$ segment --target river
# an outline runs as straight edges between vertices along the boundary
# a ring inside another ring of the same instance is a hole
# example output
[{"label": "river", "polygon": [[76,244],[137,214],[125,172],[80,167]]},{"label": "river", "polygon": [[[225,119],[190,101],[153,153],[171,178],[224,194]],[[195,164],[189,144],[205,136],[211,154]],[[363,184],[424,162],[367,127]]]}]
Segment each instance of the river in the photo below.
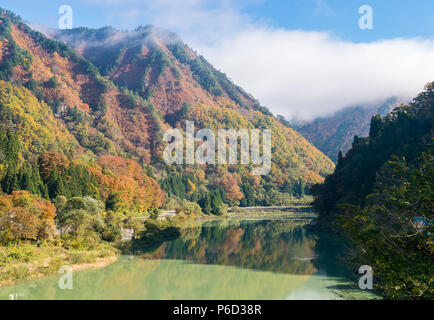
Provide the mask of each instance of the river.
[{"label": "river", "polygon": [[283,219],[268,219],[228,220],[209,222],[182,231],[181,237],[130,256],[123,255],[114,263],[104,268],[79,271],[72,273],[72,289],[60,289],[59,284],[60,274],[0,288],[0,299],[186,299],[190,300],[199,299],[372,299],[379,298],[374,293],[359,289],[356,280],[347,275],[340,259],[339,242],[312,234],[303,227],[311,220],[299,218],[285,218]]}]

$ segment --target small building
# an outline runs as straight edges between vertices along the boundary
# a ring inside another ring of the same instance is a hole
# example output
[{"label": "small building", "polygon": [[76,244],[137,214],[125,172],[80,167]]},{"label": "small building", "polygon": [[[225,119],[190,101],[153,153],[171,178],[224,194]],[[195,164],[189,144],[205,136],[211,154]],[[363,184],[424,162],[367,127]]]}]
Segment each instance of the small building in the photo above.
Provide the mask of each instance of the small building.
[{"label": "small building", "polygon": [[121,228],[121,233],[122,241],[130,241],[134,239],[134,228],[131,228],[127,229]]}]

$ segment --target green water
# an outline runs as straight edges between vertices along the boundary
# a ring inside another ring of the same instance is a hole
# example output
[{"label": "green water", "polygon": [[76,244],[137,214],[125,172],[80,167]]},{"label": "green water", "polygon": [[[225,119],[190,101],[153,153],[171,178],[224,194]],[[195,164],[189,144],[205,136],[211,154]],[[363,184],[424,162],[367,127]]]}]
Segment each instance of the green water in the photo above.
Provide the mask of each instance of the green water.
[{"label": "green water", "polygon": [[324,241],[305,230],[306,220],[285,219],[277,220],[228,221],[203,225],[183,231],[180,238],[130,256],[121,256],[118,261],[104,268],[85,270],[73,273],[72,289],[59,289],[59,278],[63,275],[57,275],[18,284],[14,286],[0,288],[0,299],[341,299],[364,299],[377,298],[373,294],[357,288],[356,284],[348,280],[340,269],[338,251],[333,241]]}]

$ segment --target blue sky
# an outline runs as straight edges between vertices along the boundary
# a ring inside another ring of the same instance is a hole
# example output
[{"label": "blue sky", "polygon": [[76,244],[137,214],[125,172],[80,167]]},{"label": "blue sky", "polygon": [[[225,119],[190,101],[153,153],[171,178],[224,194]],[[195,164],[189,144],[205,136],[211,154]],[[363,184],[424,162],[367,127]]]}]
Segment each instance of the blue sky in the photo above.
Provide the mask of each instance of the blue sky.
[{"label": "blue sky", "polygon": [[[237,83],[275,113],[291,118],[308,119],[329,114],[348,106],[376,104],[392,96],[411,98],[421,91],[426,82],[434,81],[434,1],[428,0],[180,0],[0,0],[0,7],[11,10],[43,31],[44,27],[57,28],[60,15],[57,11],[61,5],[70,5],[73,10],[73,26],[100,27],[110,25],[123,30],[133,29],[139,25],[153,24],[175,32],[186,42]],[[363,30],[359,28],[359,7],[367,4],[373,9],[373,30]]]},{"label": "blue sky", "polygon": [[[232,6],[240,14],[249,15],[252,21],[264,23],[276,28],[324,31],[328,31],[343,39],[355,42],[370,41],[400,37],[432,37],[434,33],[434,1],[429,0],[295,0],[246,0],[230,2]],[[122,1],[110,0],[105,1],[93,0],[41,0],[37,1],[25,0],[1,0],[1,6],[18,14],[28,21],[51,27],[57,27],[57,22],[60,16],[57,11],[62,4],[69,4],[74,9],[74,26],[102,27],[109,24],[122,29],[131,29],[140,24],[154,23],[153,18],[146,13],[153,13],[155,6],[151,1],[142,1],[126,0]],[[366,3],[373,8],[374,16],[374,30],[360,30],[358,26],[359,13],[358,8]],[[227,6],[228,1],[200,1],[202,10],[210,10]],[[128,12],[132,13],[128,18]]]},{"label": "blue sky", "polygon": [[[288,29],[319,30],[328,30],[345,39],[357,42],[364,41],[372,41],[385,38],[408,37],[432,37],[434,33],[434,1],[427,0],[329,0],[292,0],[288,1],[266,1],[257,6],[253,6],[247,10],[258,17],[265,16],[271,17],[273,23],[280,27]],[[359,7],[366,4],[373,8],[374,24],[374,30],[360,30],[357,22],[360,16],[358,12]]]}]

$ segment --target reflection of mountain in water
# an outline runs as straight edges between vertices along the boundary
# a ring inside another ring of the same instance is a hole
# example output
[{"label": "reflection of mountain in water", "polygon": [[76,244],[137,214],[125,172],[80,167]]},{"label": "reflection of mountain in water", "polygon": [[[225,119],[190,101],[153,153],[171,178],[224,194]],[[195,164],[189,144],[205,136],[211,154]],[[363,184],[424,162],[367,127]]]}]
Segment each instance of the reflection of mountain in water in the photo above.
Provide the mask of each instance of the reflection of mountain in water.
[{"label": "reflection of mountain in water", "polygon": [[316,257],[318,246],[313,236],[303,228],[304,223],[291,220],[275,221],[227,222],[184,230],[181,237],[173,241],[166,242],[157,249],[145,254],[148,259],[143,259],[136,256],[121,256],[119,261],[105,268],[84,270],[73,274],[73,290],[61,290],[58,285],[59,275],[26,282],[15,286],[0,288],[0,299],[8,299],[11,294],[17,299],[285,299],[301,299],[308,298],[333,299],[337,297],[329,288],[344,284],[342,277],[331,277],[325,266],[333,266],[325,260],[334,258],[325,251],[321,251],[320,257]]},{"label": "reflection of mountain in water", "polygon": [[164,246],[144,256],[169,259],[186,260],[201,264],[226,265],[284,273],[309,275],[315,273],[317,270],[311,261],[315,254],[315,241],[313,236],[303,228],[304,222],[296,222],[285,220],[281,221],[242,221],[228,226],[224,225],[204,226],[184,231],[183,235],[175,241],[167,242]]},{"label": "reflection of mountain in water", "polygon": [[194,299],[283,299],[291,292],[304,284],[310,276],[256,271],[248,269],[218,265],[206,265],[194,264],[178,260],[147,260],[139,259],[129,260],[124,257],[119,261],[103,269],[85,270],[74,274],[74,290],[62,290],[57,286],[60,275],[32,281],[10,288],[0,288],[0,299],[8,299],[10,294],[16,294],[18,299]]}]

